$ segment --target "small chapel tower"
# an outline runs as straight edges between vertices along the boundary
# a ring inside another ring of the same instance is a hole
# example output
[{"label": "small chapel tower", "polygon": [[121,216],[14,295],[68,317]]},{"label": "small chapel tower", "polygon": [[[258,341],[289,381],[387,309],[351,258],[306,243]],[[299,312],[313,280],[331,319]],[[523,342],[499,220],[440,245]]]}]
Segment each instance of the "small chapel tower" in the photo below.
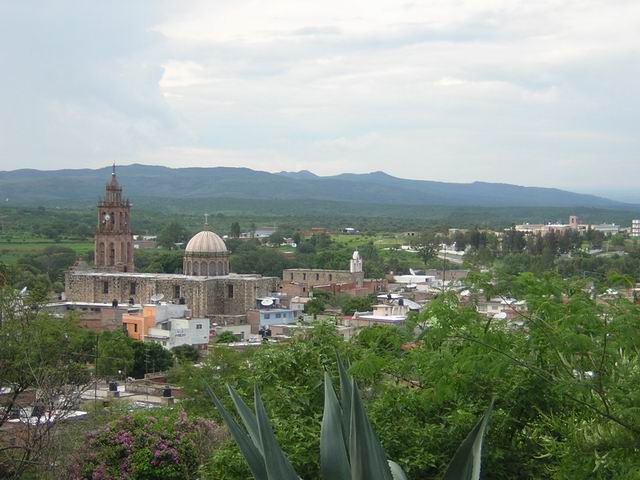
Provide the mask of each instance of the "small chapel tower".
[{"label": "small chapel tower", "polygon": [[134,272],[133,251],[133,239],[130,224],[130,209],[131,205],[128,199],[122,199],[122,188],[117,182],[115,164],[114,163],[110,181],[106,186],[105,197],[99,201],[97,206],[98,214],[98,222],[95,235],[95,255],[94,260],[96,269],[103,271],[120,272]]},{"label": "small chapel tower", "polygon": [[358,288],[362,288],[364,280],[363,266],[363,262],[362,258],[357,250],[353,252],[352,257],[350,261],[350,271],[353,281]]}]

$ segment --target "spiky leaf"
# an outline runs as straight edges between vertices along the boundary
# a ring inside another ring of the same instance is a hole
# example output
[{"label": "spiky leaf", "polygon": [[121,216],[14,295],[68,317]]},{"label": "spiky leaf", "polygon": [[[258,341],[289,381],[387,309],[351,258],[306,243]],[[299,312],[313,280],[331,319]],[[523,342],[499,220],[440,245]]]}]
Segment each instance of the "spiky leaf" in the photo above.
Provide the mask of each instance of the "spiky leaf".
[{"label": "spiky leaf", "polygon": [[459,447],[451,461],[444,475],[443,480],[479,480],[480,476],[482,445],[485,433],[486,433],[489,419],[494,405],[494,399],[492,399],[490,405],[482,417],[478,422]]},{"label": "spiky leaf", "polygon": [[340,381],[340,400],[342,411],[342,424],[345,441],[345,448],[349,451],[349,443],[351,423],[351,410],[352,382],[343,363],[339,354],[336,354],[337,364]]},{"label": "spiky leaf", "polygon": [[389,465],[384,451],[368,419],[356,383],[352,381],[350,444],[349,453],[352,480],[393,480]]},{"label": "spiky leaf", "polygon": [[393,477],[393,480],[407,480],[406,474],[398,464],[388,459],[388,463]]},{"label": "spiky leaf", "polygon": [[259,389],[255,387],[255,405],[257,422],[264,456],[267,473],[269,480],[299,480],[299,477],[286,457],[273,433],[269,420],[260,395]]},{"label": "spiky leaf", "polygon": [[263,453],[256,417],[239,395],[229,384],[227,387],[236,408],[244,424],[251,439],[260,452]]},{"label": "spiky leaf", "polygon": [[342,410],[339,403],[329,374],[325,371],[324,380],[324,410],[321,427],[320,448],[320,462],[322,477],[327,480],[351,480],[349,460],[346,448],[342,424]]},{"label": "spiky leaf", "polygon": [[223,418],[226,425],[239,447],[250,469],[256,480],[269,480],[263,456],[260,451],[245,432],[239,426],[207,384],[204,385],[211,399]]}]

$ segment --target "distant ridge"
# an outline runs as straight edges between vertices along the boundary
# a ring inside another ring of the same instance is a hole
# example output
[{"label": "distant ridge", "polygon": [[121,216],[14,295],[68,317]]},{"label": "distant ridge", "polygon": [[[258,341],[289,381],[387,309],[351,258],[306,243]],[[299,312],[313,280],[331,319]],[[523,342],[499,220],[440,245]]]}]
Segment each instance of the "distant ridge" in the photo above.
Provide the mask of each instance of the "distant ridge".
[{"label": "distant ridge", "polygon": [[[219,167],[201,168],[174,168],[134,164],[117,167],[118,177],[128,198],[197,199],[231,198],[261,200],[292,200],[354,202],[361,204],[422,206],[559,207],[638,208],[634,206],[592,195],[574,193],[554,188],[526,187],[508,184],[480,182],[456,183],[402,179],[380,171],[362,174],[346,173],[333,176],[318,176],[309,171],[272,173],[244,168]],[[67,205],[73,203],[90,203],[100,196],[111,172],[111,166],[99,169],[71,169],[48,171],[25,169],[0,172],[0,198],[3,204],[24,205]]]}]

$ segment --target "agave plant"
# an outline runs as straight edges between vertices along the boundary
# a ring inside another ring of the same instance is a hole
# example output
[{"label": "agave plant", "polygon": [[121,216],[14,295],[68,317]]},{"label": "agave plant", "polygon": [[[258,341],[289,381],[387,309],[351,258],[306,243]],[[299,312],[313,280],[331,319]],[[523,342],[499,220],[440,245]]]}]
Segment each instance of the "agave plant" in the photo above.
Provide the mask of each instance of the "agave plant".
[{"label": "agave plant", "polygon": [[[326,480],[407,480],[406,475],[398,464],[388,459],[368,419],[356,382],[348,374],[339,356],[337,360],[341,394],[338,400],[329,374],[325,371],[324,386],[324,410],[321,428],[320,449],[320,463],[322,478]],[[234,389],[228,385],[229,392],[245,428],[241,428],[207,384],[206,389],[239,447],[256,480],[299,480],[299,477],[275,438],[257,386],[254,391],[255,415],[249,408]],[[493,403],[493,399],[488,409],[457,450],[446,471],[443,480],[479,480],[482,445]]]}]

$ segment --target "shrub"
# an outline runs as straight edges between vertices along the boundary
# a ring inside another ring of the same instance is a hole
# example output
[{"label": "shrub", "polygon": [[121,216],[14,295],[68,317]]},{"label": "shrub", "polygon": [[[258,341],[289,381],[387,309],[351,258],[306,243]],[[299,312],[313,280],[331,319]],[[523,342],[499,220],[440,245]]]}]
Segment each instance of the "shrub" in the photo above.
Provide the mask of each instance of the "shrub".
[{"label": "shrub", "polygon": [[220,444],[224,436],[221,429],[212,422],[201,418],[189,419],[185,413],[163,409],[155,413],[141,412],[124,416],[97,431],[88,433],[84,449],[77,453],[78,461],[72,463],[70,477],[97,480],[128,478],[143,479],[180,479],[197,477],[199,466],[205,463],[213,450]]}]

